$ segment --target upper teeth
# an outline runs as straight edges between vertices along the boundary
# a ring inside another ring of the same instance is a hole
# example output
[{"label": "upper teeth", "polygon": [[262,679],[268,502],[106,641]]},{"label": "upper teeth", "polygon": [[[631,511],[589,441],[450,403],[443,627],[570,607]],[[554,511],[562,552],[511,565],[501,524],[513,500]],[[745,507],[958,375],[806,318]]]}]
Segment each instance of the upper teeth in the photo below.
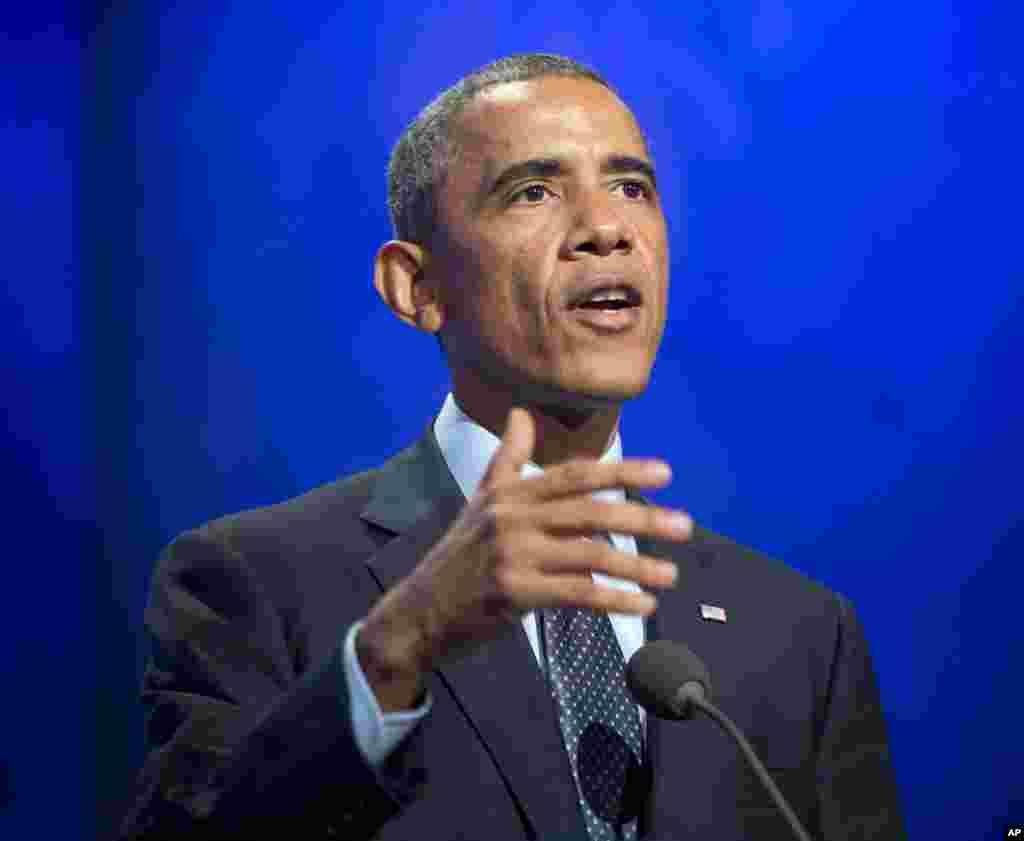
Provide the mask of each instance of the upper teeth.
[{"label": "upper teeth", "polygon": [[587,298],[586,300],[595,302],[620,300],[625,301],[629,300],[626,292],[622,290],[609,290],[595,293]]}]

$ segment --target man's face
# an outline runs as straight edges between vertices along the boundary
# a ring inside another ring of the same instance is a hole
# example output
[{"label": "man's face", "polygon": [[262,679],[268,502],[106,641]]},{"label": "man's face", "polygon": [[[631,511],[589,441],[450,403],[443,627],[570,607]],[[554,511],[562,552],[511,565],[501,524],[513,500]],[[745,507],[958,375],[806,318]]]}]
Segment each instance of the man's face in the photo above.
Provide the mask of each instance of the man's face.
[{"label": "man's face", "polygon": [[612,92],[597,83],[575,78],[548,77],[498,85],[481,92],[459,116],[453,131],[457,154],[438,193],[439,233],[433,244],[429,269],[441,290],[445,342],[450,364],[494,385],[511,388],[527,402],[555,407],[597,408],[638,395],[646,387],[664,326],[667,305],[668,259],[667,231],[644,139],[630,112]]}]

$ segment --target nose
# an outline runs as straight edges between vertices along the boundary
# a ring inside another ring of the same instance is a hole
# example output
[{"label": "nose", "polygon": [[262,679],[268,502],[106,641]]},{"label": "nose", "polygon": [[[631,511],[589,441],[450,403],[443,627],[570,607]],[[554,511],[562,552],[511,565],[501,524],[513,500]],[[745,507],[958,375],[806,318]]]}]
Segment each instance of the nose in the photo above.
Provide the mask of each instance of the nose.
[{"label": "nose", "polygon": [[608,256],[617,251],[627,254],[633,249],[635,233],[615,204],[615,198],[603,190],[588,191],[586,196],[581,198],[572,229],[566,241],[565,256],[571,259],[578,259],[585,254],[600,256]]}]

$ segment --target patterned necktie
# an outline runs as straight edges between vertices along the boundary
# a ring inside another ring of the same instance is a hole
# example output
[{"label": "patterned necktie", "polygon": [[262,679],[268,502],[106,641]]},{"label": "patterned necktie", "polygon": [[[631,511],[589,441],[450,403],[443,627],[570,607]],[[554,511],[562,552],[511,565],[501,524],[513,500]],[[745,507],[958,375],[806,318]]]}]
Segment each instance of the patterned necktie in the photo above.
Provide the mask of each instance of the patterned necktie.
[{"label": "patterned necktie", "polygon": [[626,689],[624,676],[625,666],[622,652],[607,613],[578,608],[543,609],[544,637],[552,693],[556,702],[564,744],[569,756],[588,833],[592,841],[633,841],[637,836],[636,817],[648,787],[642,763],[642,740],[639,714]]}]

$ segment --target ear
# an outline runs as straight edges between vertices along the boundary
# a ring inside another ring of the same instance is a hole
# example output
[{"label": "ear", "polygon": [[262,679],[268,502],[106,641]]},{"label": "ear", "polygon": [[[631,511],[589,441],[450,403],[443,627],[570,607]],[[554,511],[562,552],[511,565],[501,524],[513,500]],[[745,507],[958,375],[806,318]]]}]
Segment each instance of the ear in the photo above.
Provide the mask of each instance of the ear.
[{"label": "ear", "polygon": [[408,241],[391,240],[380,247],[374,261],[374,286],[383,301],[396,316],[404,322],[419,329],[433,334],[439,331],[443,323],[443,313],[436,285],[427,281],[427,273],[430,257],[429,253],[420,245]]}]

